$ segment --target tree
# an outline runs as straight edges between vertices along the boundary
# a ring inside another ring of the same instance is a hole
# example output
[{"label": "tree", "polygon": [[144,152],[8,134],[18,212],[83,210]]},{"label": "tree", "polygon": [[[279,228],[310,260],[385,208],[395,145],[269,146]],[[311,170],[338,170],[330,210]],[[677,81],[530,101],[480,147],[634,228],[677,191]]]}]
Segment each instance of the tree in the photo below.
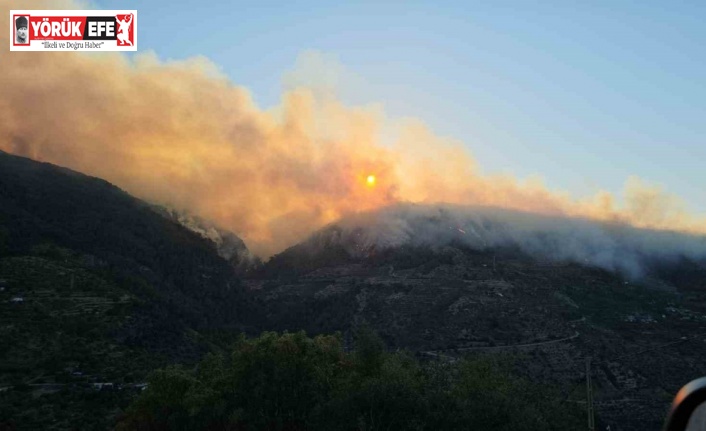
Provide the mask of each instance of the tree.
[{"label": "tree", "polygon": [[365,375],[371,375],[378,372],[383,361],[383,355],[385,351],[385,346],[383,341],[375,331],[369,325],[365,324],[359,327],[355,333],[354,337],[355,343],[355,358],[360,371]]},{"label": "tree", "polygon": [[363,326],[357,331],[355,350],[349,354],[343,352],[340,334],[310,338],[304,332],[278,334],[269,331],[254,339],[239,338],[230,354],[208,354],[194,370],[171,367],[155,372],[150,379],[149,387],[130,408],[118,429],[159,430],[294,430],[358,431],[389,430],[515,430],[526,431],[579,429],[580,419],[570,407],[560,405],[560,398],[549,390],[530,383],[512,374],[511,367],[486,358],[466,359],[458,364],[420,363],[406,352],[387,353],[381,340],[370,327]]}]

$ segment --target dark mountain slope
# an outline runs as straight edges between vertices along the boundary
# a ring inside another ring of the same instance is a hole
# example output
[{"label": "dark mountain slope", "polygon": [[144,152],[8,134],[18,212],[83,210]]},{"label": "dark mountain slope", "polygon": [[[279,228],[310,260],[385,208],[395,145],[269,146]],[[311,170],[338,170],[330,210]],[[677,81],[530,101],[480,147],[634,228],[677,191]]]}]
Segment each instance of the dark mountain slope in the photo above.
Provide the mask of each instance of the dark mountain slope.
[{"label": "dark mountain slope", "polygon": [[190,323],[197,325],[229,324],[237,321],[238,295],[238,282],[228,264],[218,256],[214,244],[174,222],[155,213],[149,205],[136,199],[105,181],[51,165],[13,156],[0,152],[0,251],[4,255],[20,255],[28,253],[36,246],[49,243],[91,256],[105,269],[111,272],[121,284],[141,297],[155,297],[174,305]]},{"label": "dark mountain slope", "polygon": [[[585,391],[586,358],[591,357],[598,423],[616,430],[659,429],[673,395],[685,383],[706,373],[706,266],[699,258],[702,239],[665,232],[644,232],[629,228],[612,235],[619,227],[596,229],[581,237],[582,222],[554,220],[536,222],[535,226],[569,226],[562,231],[533,232],[521,216],[513,216],[518,224],[500,223],[492,217],[466,220],[423,208],[424,217],[403,217],[387,224],[395,229],[380,228],[386,214],[369,217],[365,223],[332,225],[271,259],[248,284],[266,311],[265,319],[276,330],[305,328],[309,333],[340,331],[346,334],[365,321],[375,328],[390,346],[410,349],[427,358],[449,360],[468,354],[511,356],[519,371],[533,380],[561,385],[568,403],[582,402]],[[640,267],[642,274],[626,273],[621,269]],[[620,262],[622,252],[629,265]]]},{"label": "dark mountain slope", "polygon": [[21,429],[104,429],[134,393],[129,389],[109,393],[97,392],[92,383],[112,383],[114,387],[143,382],[150,370],[174,362],[187,363],[200,359],[205,352],[216,350],[241,329],[245,311],[251,308],[230,263],[219,256],[214,243],[154,211],[152,207],[106,182],[65,169],[0,152],[0,346],[0,388],[15,388],[0,392],[0,428]]},{"label": "dark mountain slope", "polygon": [[212,223],[184,211],[180,211],[155,205],[154,210],[165,217],[176,222],[214,243],[218,253],[222,258],[229,262],[238,274],[245,274],[250,273],[262,265],[260,259],[251,253],[241,238],[229,231],[219,228]]}]

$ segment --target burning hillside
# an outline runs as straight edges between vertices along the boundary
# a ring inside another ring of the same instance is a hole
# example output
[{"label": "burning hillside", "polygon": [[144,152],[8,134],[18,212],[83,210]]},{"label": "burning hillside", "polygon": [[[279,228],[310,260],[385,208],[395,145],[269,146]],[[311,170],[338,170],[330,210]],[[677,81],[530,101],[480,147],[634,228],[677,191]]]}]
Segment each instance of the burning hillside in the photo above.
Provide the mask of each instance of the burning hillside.
[{"label": "burning hillside", "polygon": [[450,205],[446,204],[430,205],[398,204],[381,209],[348,217],[318,232],[305,242],[291,249],[289,254],[334,256],[338,253],[355,259],[365,257],[373,250],[377,251],[404,246],[438,249],[450,245],[481,251],[514,250],[539,261],[572,263],[601,268],[631,278],[638,278],[651,273],[655,265],[660,267],[685,261],[706,262],[706,237],[675,232],[635,228],[625,223],[603,222],[587,219],[540,215],[531,213],[488,207]]}]

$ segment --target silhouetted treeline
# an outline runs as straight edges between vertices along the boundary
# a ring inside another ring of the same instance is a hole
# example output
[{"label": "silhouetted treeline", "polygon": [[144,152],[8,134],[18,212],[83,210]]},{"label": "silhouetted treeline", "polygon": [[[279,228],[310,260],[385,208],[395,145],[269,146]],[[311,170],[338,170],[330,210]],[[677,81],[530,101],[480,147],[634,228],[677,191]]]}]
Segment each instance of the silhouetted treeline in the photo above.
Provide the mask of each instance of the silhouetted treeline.
[{"label": "silhouetted treeline", "polygon": [[344,352],[340,335],[308,337],[303,333],[265,333],[254,339],[240,338],[229,354],[210,354],[194,369],[173,366],[153,372],[147,389],[132,405],[117,428],[123,430],[514,430],[569,430],[581,428],[582,415],[549,388],[535,385],[512,374],[509,367],[487,359],[466,359],[453,364],[438,362],[421,363],[405,352],[388,353],[378,335],[364,327],[358,331],[354,352]]}]

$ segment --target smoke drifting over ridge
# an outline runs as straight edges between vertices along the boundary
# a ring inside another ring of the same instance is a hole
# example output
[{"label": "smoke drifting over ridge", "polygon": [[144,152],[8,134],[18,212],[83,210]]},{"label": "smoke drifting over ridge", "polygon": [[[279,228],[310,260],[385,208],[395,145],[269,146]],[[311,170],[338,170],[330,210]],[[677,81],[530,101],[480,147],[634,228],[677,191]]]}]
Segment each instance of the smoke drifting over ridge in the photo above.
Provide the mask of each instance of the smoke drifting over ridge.
[{"label": "smoke drifting over ridge", "polygon": [[321,244],[341,244],[352,256],[365,257],[372,248],[379,249],[392,248],[404,245],[436,248],[461,245],[477,250],[516,249],[537,259],[555,262],[574,262],[620,273],[630,278],[640,278],[648,273],[652,264],[668,265],[683,258],[706,263],[706,237],[675,232],[640,229],[625,224],[559,216],[549,216],[499,208],[442,204],[431,205],[397,204],[379,210],[353,215],[335,223],[338,229],[324,229],[311,238],[305,249],[315,253]]},{"label": "smoke drifting over ridge", "polygon": [[[309,88],[298,88],[283,94],[280,107],[271,112],[258,109],[245,88],[234,85],[205,57],[176,62],[161,62],[154,54],[139,54],[132,59],[120,54],[33,53],[14,52],[3,57],[0,72],[0,150],[64,166],[108,180],[141,198],[194,213],[240,235],[254,252],[265,257],[299,241],[318,228],[344,216],[404,202],[494,206],[551,215],[630,223],[635,226],[706,234],[706,220],[687,214],[677,198],[634,178],[628,179],[622,201],[604,191],[582,201],[548,190],[539,182],[526,182],[511,177],[481,175],[471,154],[458,142],[436,136],[421,122],[409,121],[399,127],[399,134],[393,145],[381,145],[379,135],[387,120],[381,110],[346,106],[331,97],[321,97]],[[59,8],[56,2],[32,2],[27,8]],[[1,28],[9,26],[8,15],[0,17]],[[6,10],[16,6],[7,0],[0,0]],[[74,3],[64,2],[65,8],[82,8]],[[375,174],[374,187],[365,180]]]}]

